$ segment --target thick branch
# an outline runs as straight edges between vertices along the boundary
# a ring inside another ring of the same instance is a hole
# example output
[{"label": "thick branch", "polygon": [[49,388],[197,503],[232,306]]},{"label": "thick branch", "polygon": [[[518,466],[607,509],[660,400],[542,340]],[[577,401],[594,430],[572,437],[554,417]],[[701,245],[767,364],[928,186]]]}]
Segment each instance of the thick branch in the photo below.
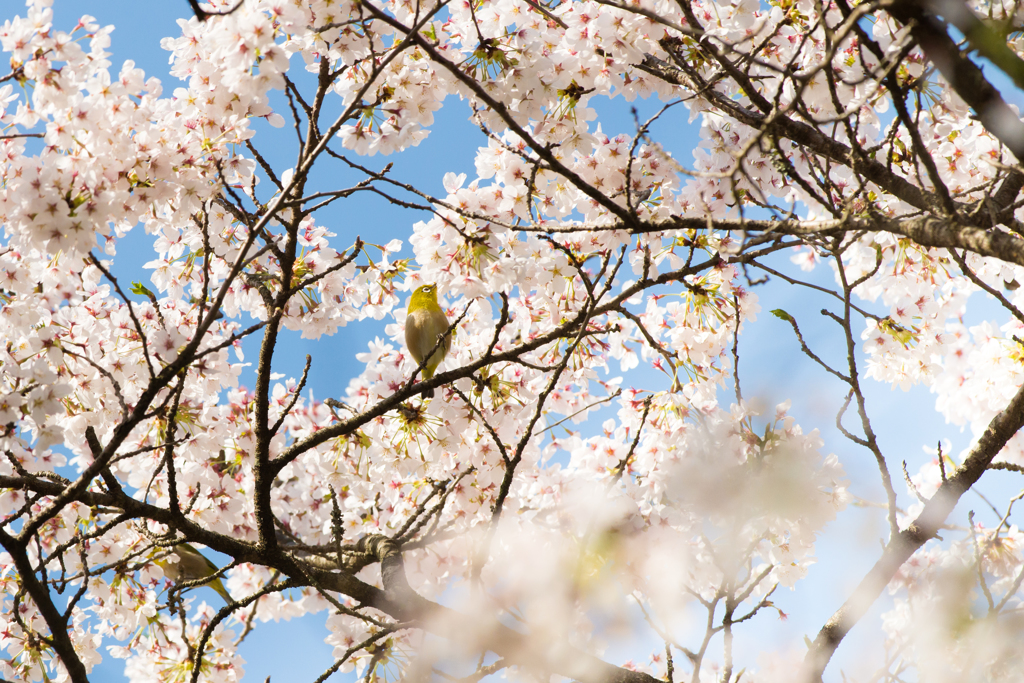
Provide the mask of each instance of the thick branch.
[{"label": "thick branch", "polygon": [[88,683],[86,668],[77,654],[67,629],[68,621],[67,616],[59,611],[52,601],[47,585],[37,578],[24,544],[0,529],[0,543],[10,555],[18,573],[19,581],[31,598],[50,629],[49,640],[73,683]]},{"label": "thick branch", "polygon": [[[233,557],[237,562],[257,562],[304,583],[311,576],[320,588],[345,594],[365,605],[374,607],[401,621],[416,621],[418,626],[438,635],[492,651],[514,662],[530,662],[532,666],[540,665],[549,671],[587,683],[654,683],[658,680],[648,675],[613,666],[563,642],[539,641],[508,628],[491,615],[467,615],[422,598],[409,586],[398,545],[386,537],[371,537],[363,541],[363,549],[381,561],[384,590],[370,585],[347,573],[320,570],[314,564],[300,561],[275,547],[261,549],[237,539],[205,530],[189,520],[174,520],[169,511],[131,498],[123,494],[84,492],[78,500],[93,507],[120,508],[132,516],[168,523],[176,522],[186,538]],[[58,495],[69,487],[45,479],[0,476],[0,487],[29,490],[48,495]]]},{"label": "thick branch", "polygon": [[[999,230],[952,224],[949,220],[928,216],[901,219],[876,216],[859,216],[835,220],[815,221],[780,221],[717,219],[709,220],[705,217],[674,217],[668,221],[644,224],[642,230],[632,232],[657,232],[669,230],[706,230],[709,225],[716,230],[758,233],[773,233],[796,236],[825,235],[841,231],[889,232],[909,238],[921,246],[951,249],[963,249],[976,254],[1024,266],[1024,240],[1014,234]],[[593,228],[594,231],[624,229],[622,225]],[[586,227],[576,227],[572,231],[584,231]]]},{"label": "thick branch", "polygon": [[[910,27],[911,34],[924,51],[928,58],[939,70],[953,89],[978,116],[982,124],[1019,159],[1024,159],[1024,124],[1005,101],[1000,93],[985,77],[980,67],[973,61],[964,55],[932,12],[914,0],[896,0],[887,8],[894,18]],[[1019,76],[1019,57],[1012,64],[1004,58],[1000,60],[1013,78]],[[961,7],[970,17],[960,15],[964,20],[964,27],[969,29],[975,25],[969,19],[974,16],[968,8]],[[1000,58],[1001,53],[991,55]]]},{"label": "thick branch", "polygon": [[662,683],[650,675],[614,666],[571,646],[567,641],[557,642],[536,639],[507,627],[492,616],[476,615],[470,616],[422,598],[408,585],[400,548],[390,539],[380,536],[366,538],[362,545],[381,561],[384,590],[368,585],[352,576],[334,573],[316,572],[316,579],[325,588],[344,593],[403,621],[415,621],[419,627],[443,637],[458,640],[462,646],[470,645],[493,652],[513,663],[529,663],[531,667],[587,683]]},{"label": "thick branch", "polygon": [[[708,88],[704,94],[715,106],[742,123],[773,137],[789,140],[829,160],[855,170],[857,174],[892,195],[922,211],[930,211],[938,205],[937,197],[898,175],[881,163],[856,154],[849,146],[827,135],[813,126],[793,119],[777,110],[762,112],[744,107],[727,95]],[[643,64],[637,67],[670,83],[685,86],[685,82],[672,66],[655,58],[648,56]]]},{"label": "thick branch", "polygon": [[975,484],[1010,438],[1024,425],[1024,385],[1013,397],[1005,409],[994,417],[977,443],[956,473],[944,482],[911,525],[889,541],[877,563],[864,578],[840,609],[833,614],[820,631],[805,658],[802,680],[809,683],[819,681],[826,666],[845,636],[865,614],[899,569],[925,542],[934,537],[963,494]]}]

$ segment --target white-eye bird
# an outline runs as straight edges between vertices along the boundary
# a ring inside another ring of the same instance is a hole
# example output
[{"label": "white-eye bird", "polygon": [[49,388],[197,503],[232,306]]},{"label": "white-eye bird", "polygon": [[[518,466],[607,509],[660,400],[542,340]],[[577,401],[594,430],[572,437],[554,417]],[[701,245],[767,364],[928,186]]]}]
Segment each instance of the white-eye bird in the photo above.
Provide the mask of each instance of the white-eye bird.
[{"label": "white-eye bird", "polygon": [[[160,566],[166,576],[173,581],[193,581],[211,576],[220,569],[211,561],[190,545],[186,543],[181,543],[171,548],[169,553],[160,556],[154,559],[155,563]],[[216,578],[206,584],[223,597],[230,604],[232,599],[219,578]]]},{"label": "white-eye bird", "polygon": [[[449,322],[437,299],[437,287],[434,283],[417,288],[409,299],[405,330],[406,346],[418,366],[424,358],[436,346],[439,338],[448,331]],[[443,341],[424,366],[421,377],[425,380],[429,380],[450,349],[451,337],[446,335]],[[435,391],[431,389],[423,393],[427,397],[432,397]]]}]

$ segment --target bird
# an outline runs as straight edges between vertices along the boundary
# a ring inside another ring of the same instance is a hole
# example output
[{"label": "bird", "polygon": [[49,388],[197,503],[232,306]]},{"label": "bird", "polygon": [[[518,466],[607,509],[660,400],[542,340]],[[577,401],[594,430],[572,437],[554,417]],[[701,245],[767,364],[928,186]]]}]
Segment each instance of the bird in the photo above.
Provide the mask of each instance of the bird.
[{"label": "bird", "polygon": [[[170,552],[154,559],[155,563],[160,566],[166,576],[173,581],[191,581],[212,576],[219,569],[213,562],[203,555],[192,546],[186,543],[181,543],[171,549]],[[231,603],[232,599],[219,578],[216,578],[206,584],[215,590],[226,602]]]},{"label": "bird", "polygon": [[[449,322],[437,299],[437,284],[428,284],[417,288],[409,299],[405,330],[406,345],[417,365],[421,364],[425,356],[438,346],[438,339],[448,331]],[[429,380],[450,349],[451,341],[450,336],[445,336],[441,344],[425,364],[422,374],[423,380]],[[428,398],[435,394],[432,388],[423,393]]]}]

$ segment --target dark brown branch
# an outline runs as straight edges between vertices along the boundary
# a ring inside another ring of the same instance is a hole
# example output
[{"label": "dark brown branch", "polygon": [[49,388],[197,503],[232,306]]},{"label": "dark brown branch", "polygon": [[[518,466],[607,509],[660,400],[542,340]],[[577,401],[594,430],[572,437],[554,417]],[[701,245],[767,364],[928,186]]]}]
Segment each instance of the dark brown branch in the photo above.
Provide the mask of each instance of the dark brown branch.
[{"label": "dark brown branch", "polygon": [[[19,582],[35,604],[50,630],[50,634],[47,640],[53,647],[67,671],[73,683],[89,683],[85,666],[77,654],[68,632],[68,615],[60,612],[54,604],[46,584],[38,579],[29,559],[26,547],[27,541],[14,537],[0,529],[0,544],[10,555],[18,574]],[[45,567],[40,570],[45,574]]]}]

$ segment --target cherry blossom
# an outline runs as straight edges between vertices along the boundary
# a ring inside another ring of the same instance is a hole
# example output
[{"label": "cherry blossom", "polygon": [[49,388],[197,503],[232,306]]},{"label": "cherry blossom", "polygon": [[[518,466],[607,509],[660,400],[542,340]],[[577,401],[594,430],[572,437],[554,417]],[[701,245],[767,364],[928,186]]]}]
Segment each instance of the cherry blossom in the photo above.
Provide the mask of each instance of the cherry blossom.
[{"label": "cherry blossom", "polygon": [[[170,85],[110,56],[112,32],[86,15],[69,32],[53,24],[51,0],[32,0],[0,29],[11,70],[0,84],[0,332],[0,442],[0,678],[85,681],[99,661],[122,658],[130,681],[236,681],[246,674],[239,643],[268,620],[318,617],[339,671],[399,679],[474,666],[476,676],[556,675],[581,680],[819,680],[832,655],[885,589],[892,595],[874,668],[961,679],[1015,680],[1020,671],[1018,607],[1024,559],[1012,495],[988,516],[946,521],[957,502],[991,468],[1020,472],[1024,399],[1022,371],[1021,120],[951,34],[1004,70],[1019,61],[1019,38],[992,48],[993,20],[1014,36],[1024,18],[1016,5],[978,2],[955,10],[903,2],[577,0],[555,4],[518,0],[443,3],[250,0],[211,2],[160,44],[171,55]],[[761,649],[756,629],[786,615],[776,596],[801,589],[833,522],[849,512],[866,453],[887,527],[880,561],[802,655]],[[841,383],[843,456],[816,425],[799,424],[791,397],[771,408],[743,391],[746,345],[765,318],[775,324],[787,368],[802,364]],[[877,415],[864,386],[931,390],[937,413],[972,436],[961,452],[943,442],[915,468],[879,441],[873,420],[915,418]],[[390,166],[433,134],[441,107],[457,107],[488,140],[476,152],[473,171],[407,183]],[[450,325],[451,349],[429,381],[403,345],[408,293],[434,283]],[[378,332],[367,348],[346,348],[360,371],[337,379],[335,396],[313,397],[309,379],[332,368],[329,350],[308,358],[300,374],[278,370],[290,339],[321,345],[359,325]],[[335,209],[363,193],[421,212],[399,239],[351,233]],[[160,561],[184,541],[231,559],[206,577],[170,579]],[[123,239],[134,229],[152,237],[147,282],[122,281]],[[824,295],[834,349],[806,333],[816,310],[793,308],[780,290]],[[657,107],[622,131],[604,113],[620,99]],[[699,123],[695,149],[681,156],[673,136],[687,119]],[[625,662],[614,648],[622,630],[639,633],[637,655]],[[223,606],[196,588],[218,577],[232,598]],[[292,144],[292,166],[278,168],[266,150]],[[314,181],[342,177],[340,169],[360,175],[348,188]],[[260,345],[246,364],[242,342]]]}]

